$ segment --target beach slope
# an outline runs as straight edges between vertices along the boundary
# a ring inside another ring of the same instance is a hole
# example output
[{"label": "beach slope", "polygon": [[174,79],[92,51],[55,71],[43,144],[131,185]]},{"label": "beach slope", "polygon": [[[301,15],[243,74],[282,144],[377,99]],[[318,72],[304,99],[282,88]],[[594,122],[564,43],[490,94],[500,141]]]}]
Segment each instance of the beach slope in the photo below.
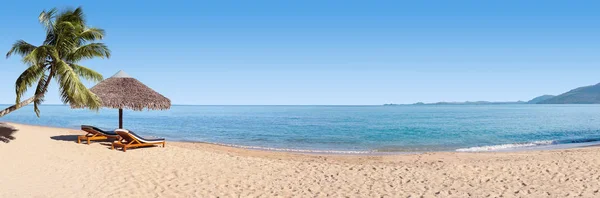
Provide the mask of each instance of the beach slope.
[{"label": "beach slope", "polygon": [[0,142],[0,197],[112,197],[117,196],[140,197],[306,197],[342,196],[357,197],[421,197],[569,197],[573,196],[600,197],[600,148],[596,147],[561,150],[500,153],[463,153],[447,152],[386,156],[350,156],[316,155],[248,150],[200,143],[168,142],[166,148],[159,147],[132,149],[125,152],[111,150],[108,142],[97,142],[90,145],[76,143],[76,135],[83,134],[77,130],[13,124],[17,130],[13,135],[15,139],[7,143]]}]

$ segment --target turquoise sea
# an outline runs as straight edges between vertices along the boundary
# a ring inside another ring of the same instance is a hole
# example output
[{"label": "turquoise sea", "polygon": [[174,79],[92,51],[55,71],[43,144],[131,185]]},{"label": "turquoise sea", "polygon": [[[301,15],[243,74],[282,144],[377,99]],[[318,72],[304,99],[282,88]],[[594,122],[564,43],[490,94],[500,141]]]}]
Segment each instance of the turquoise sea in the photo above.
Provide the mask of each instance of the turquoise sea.
[{"label": "turquoise sea", "polygon": [[[593,144],[600,139],[600,105],[434,105],[430,106],[416,105],[401,105],[399,106],[173,106],[169,111],[147,111],[137,112],[125,110],[124,115],[124,127],[144,135],[165,137],[171,140],[208,142],[250,148],[307,152],[360,153],[381,152],[461,151],[498,151],[514,149],[524,149],[557,145],[568,145],[576,143]],[[118,110],[104,109],[98,112],[72,108],[60,105],[46,105],[41,107],[41,117],[37,118],[30,105],[1,118],[0,122],[4,121],[28,124],[71,128],[76,129],[82,124],[93,125],[106,129],[115,129],[118,125]]]}]

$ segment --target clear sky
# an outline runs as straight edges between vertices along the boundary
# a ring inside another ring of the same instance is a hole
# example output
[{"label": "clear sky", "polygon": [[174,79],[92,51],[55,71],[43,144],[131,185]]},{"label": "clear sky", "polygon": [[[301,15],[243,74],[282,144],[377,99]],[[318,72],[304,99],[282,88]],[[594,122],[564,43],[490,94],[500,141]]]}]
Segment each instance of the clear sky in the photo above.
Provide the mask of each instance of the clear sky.
[{"label": "clear sky", "polygon": [[[37,21],[38,14],[45,9],[83,6],[89,25],[106,29],[107,35],[105,41],[114,55],[108,60],[98,59],[82,63],[109,77],[121,69],[171,99],[174,104],[307,104],[369,104],[480,100],[501,101],[527,100],[543,94],[559,94],[573,88],[600,82],[600,4],[596,1],[524,1],[520,0],[484,1],[327,1],[321,0],[273,1],[61,1],[32,0],[28,1],[5,1],[0,8],[0,53],[5,54],[15,40],[22,39],[34,44],[40,44],[44,37],[44,31]],[[0,103],[14,103],[14,80],[25,68],[17,55],[9,59],[0,58]],[[52,86],[45,103],[60,104],[57,88]]]}]

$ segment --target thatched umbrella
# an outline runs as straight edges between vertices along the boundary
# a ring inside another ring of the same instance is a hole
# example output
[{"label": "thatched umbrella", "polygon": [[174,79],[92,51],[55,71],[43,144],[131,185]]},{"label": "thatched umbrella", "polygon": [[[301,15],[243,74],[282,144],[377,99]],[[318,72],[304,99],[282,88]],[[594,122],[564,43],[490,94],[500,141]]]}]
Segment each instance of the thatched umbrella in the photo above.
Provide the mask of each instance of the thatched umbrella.
[{"label": "thatched umbrella", "polygon": [[101,99],[102,105],[104,107],[119,109],[119,128],[123,128],[123,108],[130,109],[137,111],[142,111],[143,109],[160,110],[165,110],[169,109],[171,105],[171,100],[153,90],[136,79],[130,76],[121,70],[111,77],[102,81],[89,90]]}]

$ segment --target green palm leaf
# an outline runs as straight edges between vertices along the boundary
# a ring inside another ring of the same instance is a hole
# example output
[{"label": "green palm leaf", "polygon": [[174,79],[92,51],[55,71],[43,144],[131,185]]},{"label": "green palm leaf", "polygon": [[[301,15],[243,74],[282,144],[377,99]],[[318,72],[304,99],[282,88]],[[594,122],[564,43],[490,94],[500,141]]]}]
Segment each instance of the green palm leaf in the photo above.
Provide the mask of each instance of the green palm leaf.
[{"label": "green palm leaf", "polygon": [[77,75],[86,79],[87,80],[94,82],[99,82],[103,80],[103,76],[101,74],[86,67],[72,63],[69,64]]},{"label": "green palm leaf", "polygon": [[43,45],[36,48],[26,55],[22,59],[24,63],[32,65],[37,65],[44,64],[49,61],[49,57],[50,57],[54,50],[52,46]]},{"label": "green palm leaf", "polygon": [[31,44],[30,44],[23,40],[17,40],[13,45],[11,49],[7,52],[6,57],[8,58],[15,53],[22,56],[26,56],[36,49],[37,47]]},{"label": "green palm leaf", "polygon": [[44,73],[43,73],[39,79],[38,82],[35,93],[34,95],[37,96],[34,101],[34,111],[39,118],[40,114],[39,106],[44,100],[45,93],[47,92],[47,85],[49,76]]},{"label": "green palm leaf", "polygon": [[75,71],[69,65],[62,61],[57,64],[57,73],[56,73],[58,80],[59,84],[59,88],[61,99],[65,104],[72,104],[78,106],[86,106],[93,110],[98,110],[101,106],[100,100],[90,91],[86,88],[84,84],[80,81],[79,77]]},{"label": "green palm leaf", "polygon": [[105,32],[103,29],[95,28],[88,28],[81,33],[80,32],[79,37],[82,41],[83,42],[92,42],[98,40],[102,40],[104,37]]},{"label": "green palm leaf", "polygon": [[105,44],[101,43],[92,43],[76,48],[75,51],[66,56],[66,60],[73,62],[75,62],[86,59],[99,58],[110,58],[111,53],[107,46]]},{"label": "green palm leaf", "polygon": [[15,83],[16,101],[18,104],[21,100],[22,95],[27,91],[29,87],[33,85],[44,73],[45,69],[42,65],[33,65],[29,67],[28,67],[17,79]]}]

